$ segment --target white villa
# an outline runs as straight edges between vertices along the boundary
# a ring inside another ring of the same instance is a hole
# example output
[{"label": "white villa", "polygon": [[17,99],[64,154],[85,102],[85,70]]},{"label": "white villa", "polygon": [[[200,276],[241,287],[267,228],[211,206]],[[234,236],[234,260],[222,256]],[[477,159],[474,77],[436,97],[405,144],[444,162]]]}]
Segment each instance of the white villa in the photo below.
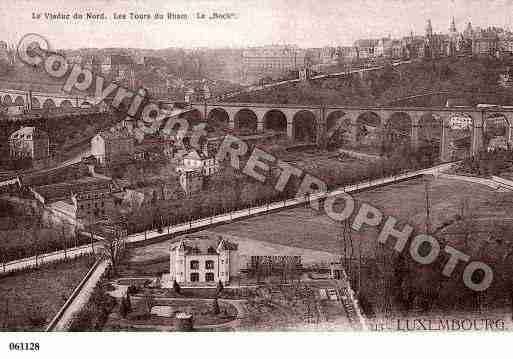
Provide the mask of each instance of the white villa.
[{"label": "white villa", "polygon": [[219,280],[224,284],[229,283],[230,277],[238,274],[239,267],[237,251],[238,246],[220,237],[216,239],[206,236],[187,236],[179,242],[172,246],[170,252],[170,274],[168,281],[172,283],[175,280],[180,284],[216,285]]}]

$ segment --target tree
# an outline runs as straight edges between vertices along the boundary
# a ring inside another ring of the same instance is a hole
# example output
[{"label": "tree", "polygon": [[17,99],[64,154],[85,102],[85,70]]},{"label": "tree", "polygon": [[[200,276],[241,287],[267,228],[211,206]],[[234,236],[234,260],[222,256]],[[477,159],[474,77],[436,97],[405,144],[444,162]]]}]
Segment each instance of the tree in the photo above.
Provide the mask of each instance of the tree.
[{"label": "tree", "polygon": [[217,296],[223,291],[224,287],[221,281],[219,280],[217,285],[216,292],[216,296]]},{"label": "tree", "polygon": [[[128,299],[127,299],[128,297],[123,297],[121,300],[121,302],[119,308],[119,313],[122,318],[126,318],[126,317],[130,311],[130,304]],[[128,294],[126,295],[128,296]]]},{"label": "tree", "polygon": [[175,293],[180,294],[181,290],[181,288],[177,281],[175,280],[174,279],[173,285],[173,289]]},{"label": "tree", "polygon": [[219,306],[218,299],[216,296],[213,301],[212,308],[212,312],[214,315],[218,315],[220,314],[220,310]]},{"label": "tree", "polygon": [[114,233],[104,233],[101,237],[100,241],[101,245],[101,256],[106,259],[110,261],[112,266],[112,270],[114,274],[117,272],[118,261],[122,243],[122,240],[120,230],[116,228]]},{"label": "tree", "polygon": [[154,298],[152,294],[148,292],[144,295],[143,300],[143,307],[145,311],[147,314],[151,314],[151,310],[154,304]]},{"label": "tree", "polygon": [[126,296],[126,305],[129,313],[132,309],[131,300],[130,298],[130,295],[127,291]]},{"label": "tree", "polygon": [[13,66],[9,64],[6,60],[2,59],[0,59],[0,75],[5,75],[12,71],[13,67]]}]

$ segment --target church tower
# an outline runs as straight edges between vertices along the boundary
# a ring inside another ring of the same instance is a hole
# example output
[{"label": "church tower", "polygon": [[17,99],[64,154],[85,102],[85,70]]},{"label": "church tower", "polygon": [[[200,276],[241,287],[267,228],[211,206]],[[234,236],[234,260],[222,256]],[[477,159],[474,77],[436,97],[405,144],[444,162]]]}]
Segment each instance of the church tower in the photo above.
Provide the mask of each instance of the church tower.
[{"label": "church tower", "polygon": [[473,30],[471,22],[468,22],[467,27],[464,32],[464,37],[468,39],[472,38],[473,34]]},{"label": "church tower", "polygon": [[432,26],[431,21],[432,20],[428,19],[426,29],[426,35],[427,37],[431,37],[433,34],[433,30]]},{"label": "church tower", "polygon": [[457,31],[455,23],[455,19],[453,16],[452,19],[449,31],[450,35],[453,36],[457,35]]}]

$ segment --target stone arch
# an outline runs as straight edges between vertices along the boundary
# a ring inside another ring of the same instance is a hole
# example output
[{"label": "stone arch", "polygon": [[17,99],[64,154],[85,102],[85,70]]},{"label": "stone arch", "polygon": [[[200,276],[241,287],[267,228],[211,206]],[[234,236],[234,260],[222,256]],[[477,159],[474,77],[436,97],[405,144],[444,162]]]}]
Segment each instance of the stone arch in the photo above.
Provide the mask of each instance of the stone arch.
[{"label": "stone arch", "polygon": [[55,103],[52,99],[48,98],[43,103],[43,109],[47,110],[50,109],[56,108],[56,104]]},{"label": "stone arch", "polygon": [[390,152],[399,146],[410,145],[412,141],[412,131],[413,121],[411,117],[408,113],[404,112],[393,112],[386,121],[384,128],[384,141],[383,146],[385,152]]},{"label": "stone arch", "polygon": [[357,129],[356,132],[356,140],[359,144],[363,145],[372,146],[381,146],[382,142],[381,135],[381,117],[375,112],[371,111],[367,111],[358,115],[356,122]]},{"label": "stone arch", "polygon": [[482,143],[484,150],[509,149],[510,136],[510,132],[511,124],[508,119],[504,114],[500,113],[487,113],[484,118],[482,130]]},{"label": "stone arch", "polygon": [[178,116],[181,118],[183,118],[187,120],[191,126],[197,125],[199,123],[203,120],[203,113],[199,110],[195,108],[194,108],[189,111],[183,113]]},{"label": "stone arch", "polygon": [[426,166],[433,164],[440,159],[443,132],[443,120],[441,116],[432,112],[422,113],[419,119],[418,128],[418,146],[417,150],[421,159],[425,161]]},{"label": "stone arch", "polygon": [[450,113],[444,120],[445,137],[443,141],[445,143],[445,147],[443,150],[444,156],[444,160],[457,160],[466,158],[472,156],[474,133],[473,129],[474,125],[474,120],[470,114],[466,113]]},{"label": "stone arch", "polygon": [[25,101],[23,97],[21,96],[17,96],[14,102],[15,105],[18,106],[25,106]]},{"label": "stone arch", "polygon": [[225,128],[229,127],[230,117],[229,113],[224,109],[219,107],[218,107],[211,109],[208,113],[207,120],[208,118],[208,125],[209,127],[220,128]]},{"label": "stone arch", "polygon": [[308,110],[300,110],[294,114],[292,122],[293,122],[293,126],[292,139],[303,142],[315,142],[317,137],[316,124],[316,118],[314,113]]},{"label": "stone arch", "polygon": [[264,118],[263,116],[264,129],[269,130],[280,132],[287,132],[287,117],[281,110],[271,109],[265,113]]},{"label": "stone arch", "polygon": [[353,144],[353,137],[352,133],[353,127],[350,119],[344,111],[340,110],[336,110],[329,113],[326,118],[326,137],[328,141],[328,147],[338,147],[345,144]]},{"label": "stone arch", "polygon": [[443,124],[442,117],[439,115],[431,112],[423,113],[420,118],[419,125],[419,140],[423,143],[436,143],[440,144],[442,133],[442,128]]},{"label": "stone arch", "polygon": [[338,125],[341,123],[339,121],[345,119],[343,118],[347,115],[344,111],[340,110],[337,110],[330,112],[326,118],[326,131],[328,131],[328,132],[334,128],[334,126]]},{"label": "stone arch", "polygon": [[[128,111],[130,108],[132,100],[132,98],[128,98],[126,97],[121,100],[121,101],[117,106],[117,107],[114,106],[116,111],[124,114],[128,113]],[[145,100],[143,100],[143,106],[140,107],[141,112],[142,110],[147,103],[145,98]],[[150,117],[152,117],[151,114]]]},{"label": "stone arch", "polygon": [[3,101],[2,101],[4,105],[9,106],[13,104],[13,101],[11,96],[7,94],[3,97]]},{"label": "stone arch", "polygon": [[60,104],[60,106],[59,107],[66,110],[69,110],[73,108],[73,106],[71,102],[72,101],[67,100],[63,100]]},{"label": "stone arch", "polygon": [[253,111],[246,108],[244,108],[237,111],[234,116],[234,120],[235,128],[240,129],[244,129],[249,130],[253,132],[257,130],[258,120],[257,114]]},{"label": "stone arch", "polygon": [[32,109],[41,109],[41,104],[40,102],[36,97],[32,97],[31,101],[32,105]]}]

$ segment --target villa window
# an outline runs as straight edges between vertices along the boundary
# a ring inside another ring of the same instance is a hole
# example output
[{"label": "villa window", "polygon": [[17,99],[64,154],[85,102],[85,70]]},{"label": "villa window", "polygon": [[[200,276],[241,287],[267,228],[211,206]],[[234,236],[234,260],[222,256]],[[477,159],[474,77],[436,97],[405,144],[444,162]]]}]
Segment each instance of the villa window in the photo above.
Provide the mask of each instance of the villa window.
[{"label": "villa window", "polygon": [[195,269],[195,270],[199,269],[199,262],[200,261],[194,260],[190,262],[190,269]]},{"label": "villa window", "polygon": [[205,281],[208,282],[213,282],[214,280],[214,273],[210,272],[206,272],[208,273],[205,273]]},{"label": "villa window", "polygon": [[193,282],[198,282],[199,280],[199,273],[191,273],[190,276],[190,281]]},{"label": "villa window", "polygon": [[205,263],[205,268],[208,269],[214,269],[214,261],[212,260],[207,260]]}]

